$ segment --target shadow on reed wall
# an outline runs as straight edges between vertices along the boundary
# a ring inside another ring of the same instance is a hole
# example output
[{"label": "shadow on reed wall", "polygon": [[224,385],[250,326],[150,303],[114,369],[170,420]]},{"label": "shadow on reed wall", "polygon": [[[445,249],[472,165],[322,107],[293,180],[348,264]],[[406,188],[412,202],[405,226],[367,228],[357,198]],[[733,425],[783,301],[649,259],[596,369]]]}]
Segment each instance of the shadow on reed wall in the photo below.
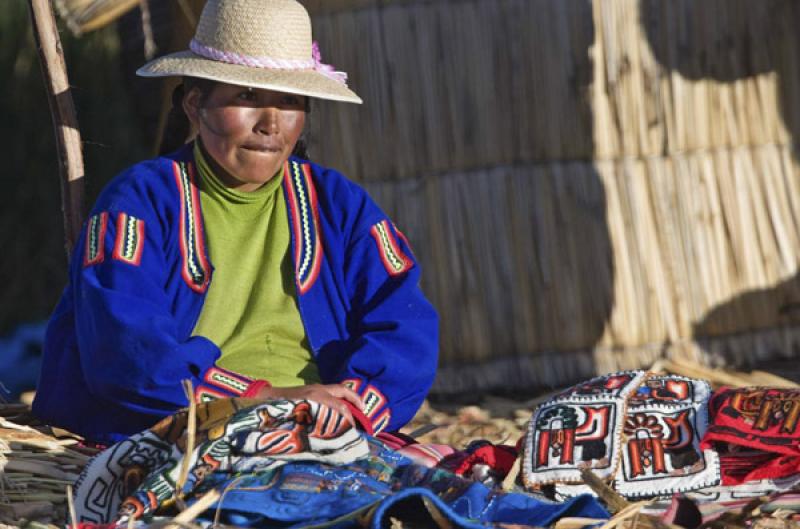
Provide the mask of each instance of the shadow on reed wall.
[{"label": "shadow on reed wall", "polygon": [[352,84],[366,100],[362,108],[322,105],[314,119],[316,131],[315,157],[360,181],[410,237],[423,267],[423,287],[440,312],[442,337],[440,370],[435,391],[515,390],[562,384],[595,374],[594,349],[602,337],[613,305],[613,257],[606,215],[606,190],[593,164],[593,121],[589,90],[594,75],[590,52],[595,37],[590,0],[478,0],[474,1],[361,1],[357,9],[336,9],[323,2],[312,13],[323,56],[350,73]]},{"label": "shadow on reed wall", "polygon": [[[785,130],[758,132],[760,127],[770,129],[768,119],[761,114],[751,116],[749,146],[785,144],[797,158],[796,145],[800,135],[800,37],[795,29],[800,16],[800,4],[791,0],[714,0],[709,2],[642,0],[640,4],[642,28],[656,59],[663,67],[690,80],[737,84],[764,74],[776,76],[779,112],[782,122],[777,128]],[[800,323],[800,272],[776,284],[748,289],[711,307],[693,326],[693,334],[714,360],[727,364],[752,365],[771,357],[800,354],[800,339],[792,328]],[[757,260],[769,238],[778,239],[789,270],[796,270],[797,247],[791,243],[798,229],[798,220],[795,216],[787,223],[781,220],[780,212],[760,203],[771,221],[771,233],[744,241],[744,252],[732,254],[728,266],[731,276],[743,277],[748,275],[746,254]],[[726,232],[729,239],[741,239],[749,227],[742,225],[743,219],[723,212]],[[711,126],[728,128],[724,112],[718,112],[719,122]],[[733,143],[721,142],[710,149],[738,147]],[[771,189],[764,189],[765,194],[748,198],[763,202]],[[797,175],[796,170],[789,170],[784,178],[796,180]],[[799,197],[788,197],[790,203]]]}]

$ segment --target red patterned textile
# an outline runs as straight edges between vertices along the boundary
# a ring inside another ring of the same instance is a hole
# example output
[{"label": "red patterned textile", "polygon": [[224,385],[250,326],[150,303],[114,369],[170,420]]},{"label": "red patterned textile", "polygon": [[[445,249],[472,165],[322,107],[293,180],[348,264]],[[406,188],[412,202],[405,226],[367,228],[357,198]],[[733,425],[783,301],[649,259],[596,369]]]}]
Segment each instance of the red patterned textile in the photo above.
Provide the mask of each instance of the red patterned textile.
[{"label": "red patterned textile", "polygon": [[736,485],[755,480],[769,480],[787,477],[800,472],[800,389],[762,388],[722,388],[714,394],[709,404],[710,424],[703,441],[703,446],[716,449],[721,455],[722,485]]},{"label": "red patterned textile", "polygon": [[456,453],[444,459],[439,466],[451,471],[459,476],[470,477],[474,474],[475,466],[488,466],[488,471],[499,479],[504,479],[511,469],[518,455],[518,450],[512,446],[506,445],[496,445],[486,442],[475,447],[471,446],[465,451]]}]

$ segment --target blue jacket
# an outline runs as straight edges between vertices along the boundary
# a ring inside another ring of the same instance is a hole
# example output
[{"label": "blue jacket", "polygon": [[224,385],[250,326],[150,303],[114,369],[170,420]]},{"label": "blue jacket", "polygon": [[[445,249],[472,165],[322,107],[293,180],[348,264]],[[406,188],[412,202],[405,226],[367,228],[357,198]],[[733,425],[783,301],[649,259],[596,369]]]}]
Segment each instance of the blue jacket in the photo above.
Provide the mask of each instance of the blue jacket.
[{"label": "blue jacket", "polygon": [[[202,216],[191,148],[186,147],[172,155],[137,164],[116,177],[101,194],[75,248],[70,265],[69,282],[50,321],[45,340],[43,365],[32,411],[43,420],[99,442],[114,442],[148,427],[188,403],[180,382],[191,379],[198,399],[251,394],[259,382],[215,366],[221,350],[207,338],[192,335],[214,273],[205,246]],[[433,381],[437,364],[438,326],[436,313],[418,288],[420,270],[406,240],[363,189],[334,171],[292,157],[285,166],[283,188],[288,210],[299,309],[323,383],[345,383],[363,397],[366,417],[376,431],[397,429],[407,423],[418,409]]]}]

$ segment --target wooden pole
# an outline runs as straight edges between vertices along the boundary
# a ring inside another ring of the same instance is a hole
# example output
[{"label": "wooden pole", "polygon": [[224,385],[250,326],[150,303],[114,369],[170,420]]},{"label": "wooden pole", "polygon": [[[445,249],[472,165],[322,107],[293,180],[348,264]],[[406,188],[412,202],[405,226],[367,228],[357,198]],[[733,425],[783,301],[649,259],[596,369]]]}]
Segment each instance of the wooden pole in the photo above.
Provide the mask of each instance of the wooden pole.
[{"label": "wooden pole", "polygon": [[49,0],[28,0],[44,78],[55,131],[59,162],[66,249],[68,258],[79,235],[83,218],[84,172],[80,134],[73,100],[71,95],[61,43],[51,5]]}]

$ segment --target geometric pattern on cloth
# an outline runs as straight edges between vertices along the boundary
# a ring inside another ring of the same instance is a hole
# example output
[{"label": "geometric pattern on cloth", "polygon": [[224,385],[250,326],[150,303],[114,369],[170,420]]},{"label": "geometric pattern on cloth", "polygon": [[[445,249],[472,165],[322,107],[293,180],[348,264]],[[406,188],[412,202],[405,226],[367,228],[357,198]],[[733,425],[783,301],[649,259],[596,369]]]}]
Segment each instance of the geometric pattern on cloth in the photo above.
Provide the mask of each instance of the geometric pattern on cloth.
[{"label": "geometric pattern on cloth", "polygon": [[219,399],[230,398],[230,395],[199,383],[195,390],[194,397],[194,401],[197,403],[207,403]]},{"label": "geometric pattern on cloth", "polygon": [[708,441],[721,441],[746,447],[793,456],[800,456],[800,389],[767,388],[723,388],[716,393],[711,403],[714,419],[708,433]]},{"label": "geometric pattern on cloth", "polygon": [[117,224],[117,230],[114,250],[112,257],[117,260],[137,266],[141,263],[141,258],[144,245],[145,229],[144,221],[123,212],[118,215]]},{"label": "geometric pattern on cloth", "polygon": [[180,197],[180,215],[180,248],[183,259],[182,276],[189,287],[196,292],[205,294],[210,280],[210,268],[206,258],[198,189],[195,179],[194,164],[186,162],[174,162],[173,169],[176,184]]},{"label": "geometric pattern on cloth", "polygon": [[565,515],[606,520],[608,514],[595,499],[587,496],[559,504],[538,499],[528,494],[506,493],[457,476],[447,471],[422,467],[413,463],[375,438],[368,437],[369,455],[349,463],[292,462],[278,468],[258,472],[234,475],[217,472],[206,481],[206,487],[226,491],[222,500],[201,517],[200,523],[205,524],[215,517],[218,508],[222,524],[241,527],[264,528],[324,527],[342,529],[382,529],[390,526],[392,517],[407,527],[437,527],[453,529],[495,529],[499,527],[548,527]]},{"label": "geometric pattern on cloth", "polygon": [[103,212],[98,214],[91,216],[87,223],[83,266],[86,267],[97,264],[103,261],[104,257],[104,245],[108,216],[108,212]]},{"label": "geometric pattern on cloth", "polygon": [[[215,472],[231,474],[275,469],[291,461],[314,461],[335,464],[347,463],[368,454],[368,444],[352,424],[337,411],[319,403],[303,400],[276,400],[265,402],[239,398],[218,400],[196,406],[197,423],[195,447],[188,456],[188,477],[182,493],[190,493],[203,485],[205,478]],[[163,420],[152,428],[110,447],[95,457],[77,480],[75,492],[76,513],[79,521],[94,523],[114,523],[119,527],[125,526],[130,519],[150,518],[158,509],[173,504],[187,444],[188,410],[183,410]]]},{"label": "geometric pattern on cloth", "polygon": [[217,367],[209,368],[204,376],[205,383],[235,394],[239,396],[245,393],[254,380],[252,378],[227,370]]},{"label": "geometric pattern on cloth", "polygon": [[368,385],[365,391],[362,399],[364,406],[364,413],[368,418],[372,418],[375,413],[386,404],[387,401],[384,395],[372,385]]},{"label": "geometric pattern on cloth", "polygon": [[293,243],[296,280],[300,295],[305,294],[314,284],[319,274],[323,255],[323,250],[320,230],[317,193],[311,175],[309,166],[291,160],[286,162],[284,169],[284,179],[290,214],[294,227],[294,232],[297,236]]},{"label": "geometric pattern on cloth", "polygon": [[707,382],[671,375],[648,377],[640,388],[630,397],[623,433],[622,464],[616,478],[616,490],[627,497],[657,496],[700,489],[718,484],[720,480],[718,455],[712,450],[701,450],[700,443],[708,424],[708,401],[711,391]]},{"label": "geometric pattern on cloth", "polygon": [[376,435],[387,427],[391,419],[391,414],[390,409],[386,406],[389,400],[376,388],[370,384],[362,384],[362,381],[357,379],[346,379],[340,383],[358,394],[361,398],[363,406],[362,412],[369,421],[373,431],[372,433]]},{"label": "geometric pattern on cloth", "polygon": [[[542,500],[530,494],[506,493],[460,477],[444,470],[421,467],[375,438],[363,435],[362,440],[367,447],[363,456],[345,460],[298,459],[279,466],[219,469],[208,472],[200,484],[186,491],[185,501],[189,503],[212,489],[221,492],[221,498],[196,520],[201,527],[208,527],[218,517],[223,526],[262,528],[285,527],[324,527],[344,529],[384,529],[395,519],[412,527],[445,527],[451,529],[495,529],[499,527],[549,527],[563,517],[576,517],[603,520],[608,518],[608,513],[593,497],[585,496],[560,503]],[[109,449],[128,456],[126,460],[131,471],[121,478],[109,479],[109,470],[122,474],[117,458],[106,457],[89,465],[103,474],[93,483],[86,474],[79,485],[79,516],[86,520],[84,504],[94,508],[99,513],[120,502],[109,485],[128,479],[140,492],[153,474],[141,465],[150,463],[157,470],[170,459],[157,457],[172,445],[181,444],[183,438],[179,434],[185,427],[185,417],[173,423],[165,422],[155,429],[162,446],[135,451],[120,444]],[[242,412],[247,408],[236,408],[236,399],[215,402],[212,407],[198,408],[198,415],[212,413],[216,418],[201,420],[201,431],[239,412],[218,408],[226,405]],[[122,529],[125,525],[123,516],[113,524],[100,525],[88,523],[81,524],[79,529]],[[144,529],[152,522],[168,521],[171,515],[165,512],[163,518],[132,519],[134,528]],[[149,490],[145,502],[158,497],[157,493]],[[95,495],[86,498],[86,490]]]},{"label": "geometric pattern on cloth", "polygon": [[703,442],[704,447],[717,449],[723,461],[722,470],[722,485],[737,485],[745,482],[786,478],[800,473],[800,389],[745,387],[741,388],[722,388],[715,393],[710,403],[710,424]]},{"label": "geometric pattern on cloth", "polygon": [[616,491],[627,497],[649,497],[701,489],[720,484],[720,459],[714,450],[701,448],[701,442],[708,426],[708,404],[711,392],[707,382],[674,375],[658,375],[642,372],[624,372],[593,379],[561,393],[540,407],[532,417],[524,447],[523,462],[523,481],[527,487],[534,488],[546,484],[555,484],[558,496],[570,497],[591,491],[581,483],[580,468],[588,468],[605,481],[613,478]]},{"label": "geometric pattern on cloth", "polygon": [[601,376],[575,386],[555,396],[538,408],[531,419],[523,448],[523,460],[522,475],[524,484],[529,488],[556,483],[582,483],[581,469],[588,468],[599,477],[606,480],[613,478],[619,465],[620,449],[626,406],[626,399],[639,385],[646,374],[642,371],[628,371]]},{"label": "geometric pattern on cloth", "polygon": [[371,234],[377,245],[381,259],[387,271],[391,276],[395,276],[403,274],[413,266],[413,262],[406,256],[400,248],[390,228],[388,220],[384,220],[375,224],[371,229]]}]

